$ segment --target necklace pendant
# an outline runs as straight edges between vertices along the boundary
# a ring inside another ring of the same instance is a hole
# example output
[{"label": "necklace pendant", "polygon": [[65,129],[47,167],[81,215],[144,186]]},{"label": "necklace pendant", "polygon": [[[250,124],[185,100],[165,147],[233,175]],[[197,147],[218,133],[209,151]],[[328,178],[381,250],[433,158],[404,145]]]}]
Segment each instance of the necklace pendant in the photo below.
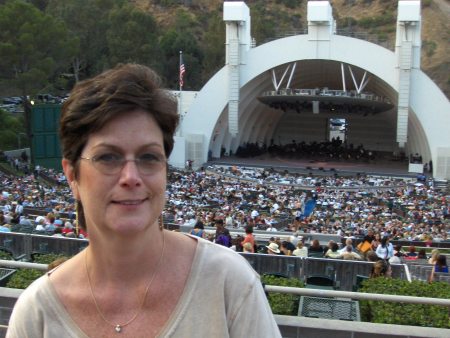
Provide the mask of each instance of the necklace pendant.
[{"label": "necklace pendant", "polygon": [[121,324],[120,326],[119,324],[115,326],[115,331],[118,333],[120,333],[122,330]]}]

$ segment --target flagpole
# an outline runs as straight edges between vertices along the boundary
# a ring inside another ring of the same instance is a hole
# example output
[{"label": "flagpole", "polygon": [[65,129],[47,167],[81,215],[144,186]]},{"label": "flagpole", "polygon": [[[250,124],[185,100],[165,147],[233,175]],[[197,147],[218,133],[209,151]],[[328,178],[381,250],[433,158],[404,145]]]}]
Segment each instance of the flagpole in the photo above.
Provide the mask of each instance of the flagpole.
[{"label": "flagpole", "polygon": [[182,51],[179,51],[179,90],[181,93],[183,85],[183,82],[182,75],[183,77],[182,70],[183,63],[182,58]]},{"label": "flagpole", "polygon": [[183,74],[184,70],[182,70],[182,67],[184,67],[182,57],[182,51],[180,51],[179,54],[179,111],[180,121],[179,132],[179,136],[182,136],[182,131],[181,133],[183,120],[182,109],[182,99],[183,79]]}]

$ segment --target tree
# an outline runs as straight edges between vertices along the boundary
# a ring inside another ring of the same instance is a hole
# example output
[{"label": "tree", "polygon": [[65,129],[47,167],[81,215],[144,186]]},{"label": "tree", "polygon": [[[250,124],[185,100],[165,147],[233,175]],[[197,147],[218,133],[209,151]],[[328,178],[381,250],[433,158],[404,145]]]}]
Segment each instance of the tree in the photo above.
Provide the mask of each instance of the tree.
[{"label": "tree", "polygon": [[205,33],[203,47],[205,55],[202,70],[202,82],[204,83],[210,79],[218,70],[224,66],[225,62],[225,25],[219,12],[212,15],[208,21],[208,27]]},{"label": "tree", "polygon": [[110,67],[109,60],[109,50],[106,37],[107,31],[110,26],[108,21],[110,12],[115,8],[119,8],[124,4],[124,0],[50,0],[47,9],[48,13],[64,21],[69,31],[70,39],[76,43],[78,48],[71,61],[71,70],[76,81],[96,75],[105,69]]},{"label": "tree", "polygon": [[158,39],[158,28],[155,20],[151,15],[129,5],[125,5],[122,7],[116,8],[110,12],[109,17],[110,26],[107,31],[106,35],[108,48],[110,53],[109,60],[113,66],[119,62],[134,62],[148,65],[157,71],[163,68],[161,61]]},{"label": "tree", "polygon": [[23,123],[22,118],[0,109],[0,150],[17,149],[21,139],[21,135],[24,134],[24,127]]},{"label": "tree", "polygon": [[45,14],[32,5],[22,0],[13,0],[0,7],[0,63],[1,81],[8,81],[8,85],[15,87],[22,96],[26,96],[49,87],[52,79],[59,76],[60,72],[66,69],[70,55],[73,51],[73,46],[68,40],[67,31],[63,22]]},{"label": "tree", "polygon": [[74,51],[73,46],[69,40],[66,28],[63,22],[43,13],[31,4],[21,0],[11,0],[0,6],[0,56],[0,68],[1,80],[16,89],[23,98],[25,123],[28,142],[31,143],[31,108],[28,95],[33,95],[39,91],[51,88],[51,84],[67,66],[70,56]]},{"label": "tree", "polygon": [[199,27],[198,23],[191,18],[185,10],[178,10],[176,15],[174,27],[170,29],[161,37],[160,43],[161,49],[164,56],[166,66],[162,72],[163,77],[167,80],[167,85],[172,88],[178,88],[179,60],[179,51],[183,51],[183,60],[186,68],[185,79],[185,89],[197,90],[202,86],[201,75],[201,67],[203,59],[203,54],[195,34],[192,27]]},{"label": "tree", "polygon": [[265,42],[268,38],[272,38],[276,35],[276,31],[275,27],[277,27],[273,19],[270,18],[268,9],[264,5],[258,4],[253,5],[255,6],[250,6],[252,14],[252,23],[251,27],[252,31],[252,35],[255,39],[257,44],[259,45]]},{"label": "tree", "polygon": [[28,1],[30,2],[37,8],[42,11],[46,11],[45,10],[48,4],[49,0],[32,0]]}]

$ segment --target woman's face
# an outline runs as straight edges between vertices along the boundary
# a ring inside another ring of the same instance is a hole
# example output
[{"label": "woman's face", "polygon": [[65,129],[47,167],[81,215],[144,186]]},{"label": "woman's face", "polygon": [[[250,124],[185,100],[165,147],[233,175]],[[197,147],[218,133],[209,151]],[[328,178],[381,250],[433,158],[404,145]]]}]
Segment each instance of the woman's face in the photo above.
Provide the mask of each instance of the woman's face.
[{"label": "woman's face", "polygon": [[63,167],[76,199],[81,201],[83,205],[87,227],[91,236],[95,233],[115,233],[122,236],[137,234],[156,224],[164,206],[165,200],[166,176],[166,167],[165,163],[149,173],[141,173],[136,162],[130,160],[138,159],[158,158],[165,159],[162,131],[152,117],[140,110],[127,113],[112,120],[97,132],[91,134],[81,156],[85,158],[124,158],[128,160],[116,175],[109,172],[100,171],[93,161],[80,158],[78,175],[75,179],[73,168],[67,161],[63,159]]}]

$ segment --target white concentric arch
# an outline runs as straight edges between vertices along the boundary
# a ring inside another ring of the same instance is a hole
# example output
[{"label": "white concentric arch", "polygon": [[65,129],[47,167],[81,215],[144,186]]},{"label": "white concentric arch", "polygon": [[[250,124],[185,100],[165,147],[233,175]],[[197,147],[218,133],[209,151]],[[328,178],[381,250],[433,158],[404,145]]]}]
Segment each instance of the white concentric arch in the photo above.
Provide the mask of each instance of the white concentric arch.
[{"label": "white concentric arch", "polygon": [[[307,35],[298,35],[272,41],[249,50],[246,59],[246,64],[241,66],[241,81],[239,111],[239,134],[233,138],[228,132],[227,102],[228,98],[228,69],[225,65],[203,87],[190,107],[181,126],[183,135],[195,134],[204,136],[203,162],[207,162],[208,152],[214,157],[220,157],[222,148],[234,152],[241,143],[248,142],[269,142],[274,136],[284,113],[270,108],[260,103],[256,98],[264,91],[273,90],[271,70],[276,69],[281,73],[289,63],[297,62],[296,71],[290,88],[314,88],[319,84],[334,89],[342,89],[341,64],[349,65],[360,75],[366,70],[372,77],[366,89],[386,97],[396,104],[398,92],[398,78],[397,55],[388,49],[364,40],[336,35],[325,41],[310,41]],[[431,159],[436,163],[437,149],[441,147],[446,148],[450,147],[450,107],[448,99],[432,80],[419,69],[411,69],[411,90],[408,127],[408,141],[405,148],[406,152],[418,152],[426,159]],[[397,114],[395,109],[384,115],[386,126],[395,131]],[[395,149],[395,134],[390,141]],[[370,116],[366,124],[371,125]],[[377,137],[375,134],[367,137]]]}]

